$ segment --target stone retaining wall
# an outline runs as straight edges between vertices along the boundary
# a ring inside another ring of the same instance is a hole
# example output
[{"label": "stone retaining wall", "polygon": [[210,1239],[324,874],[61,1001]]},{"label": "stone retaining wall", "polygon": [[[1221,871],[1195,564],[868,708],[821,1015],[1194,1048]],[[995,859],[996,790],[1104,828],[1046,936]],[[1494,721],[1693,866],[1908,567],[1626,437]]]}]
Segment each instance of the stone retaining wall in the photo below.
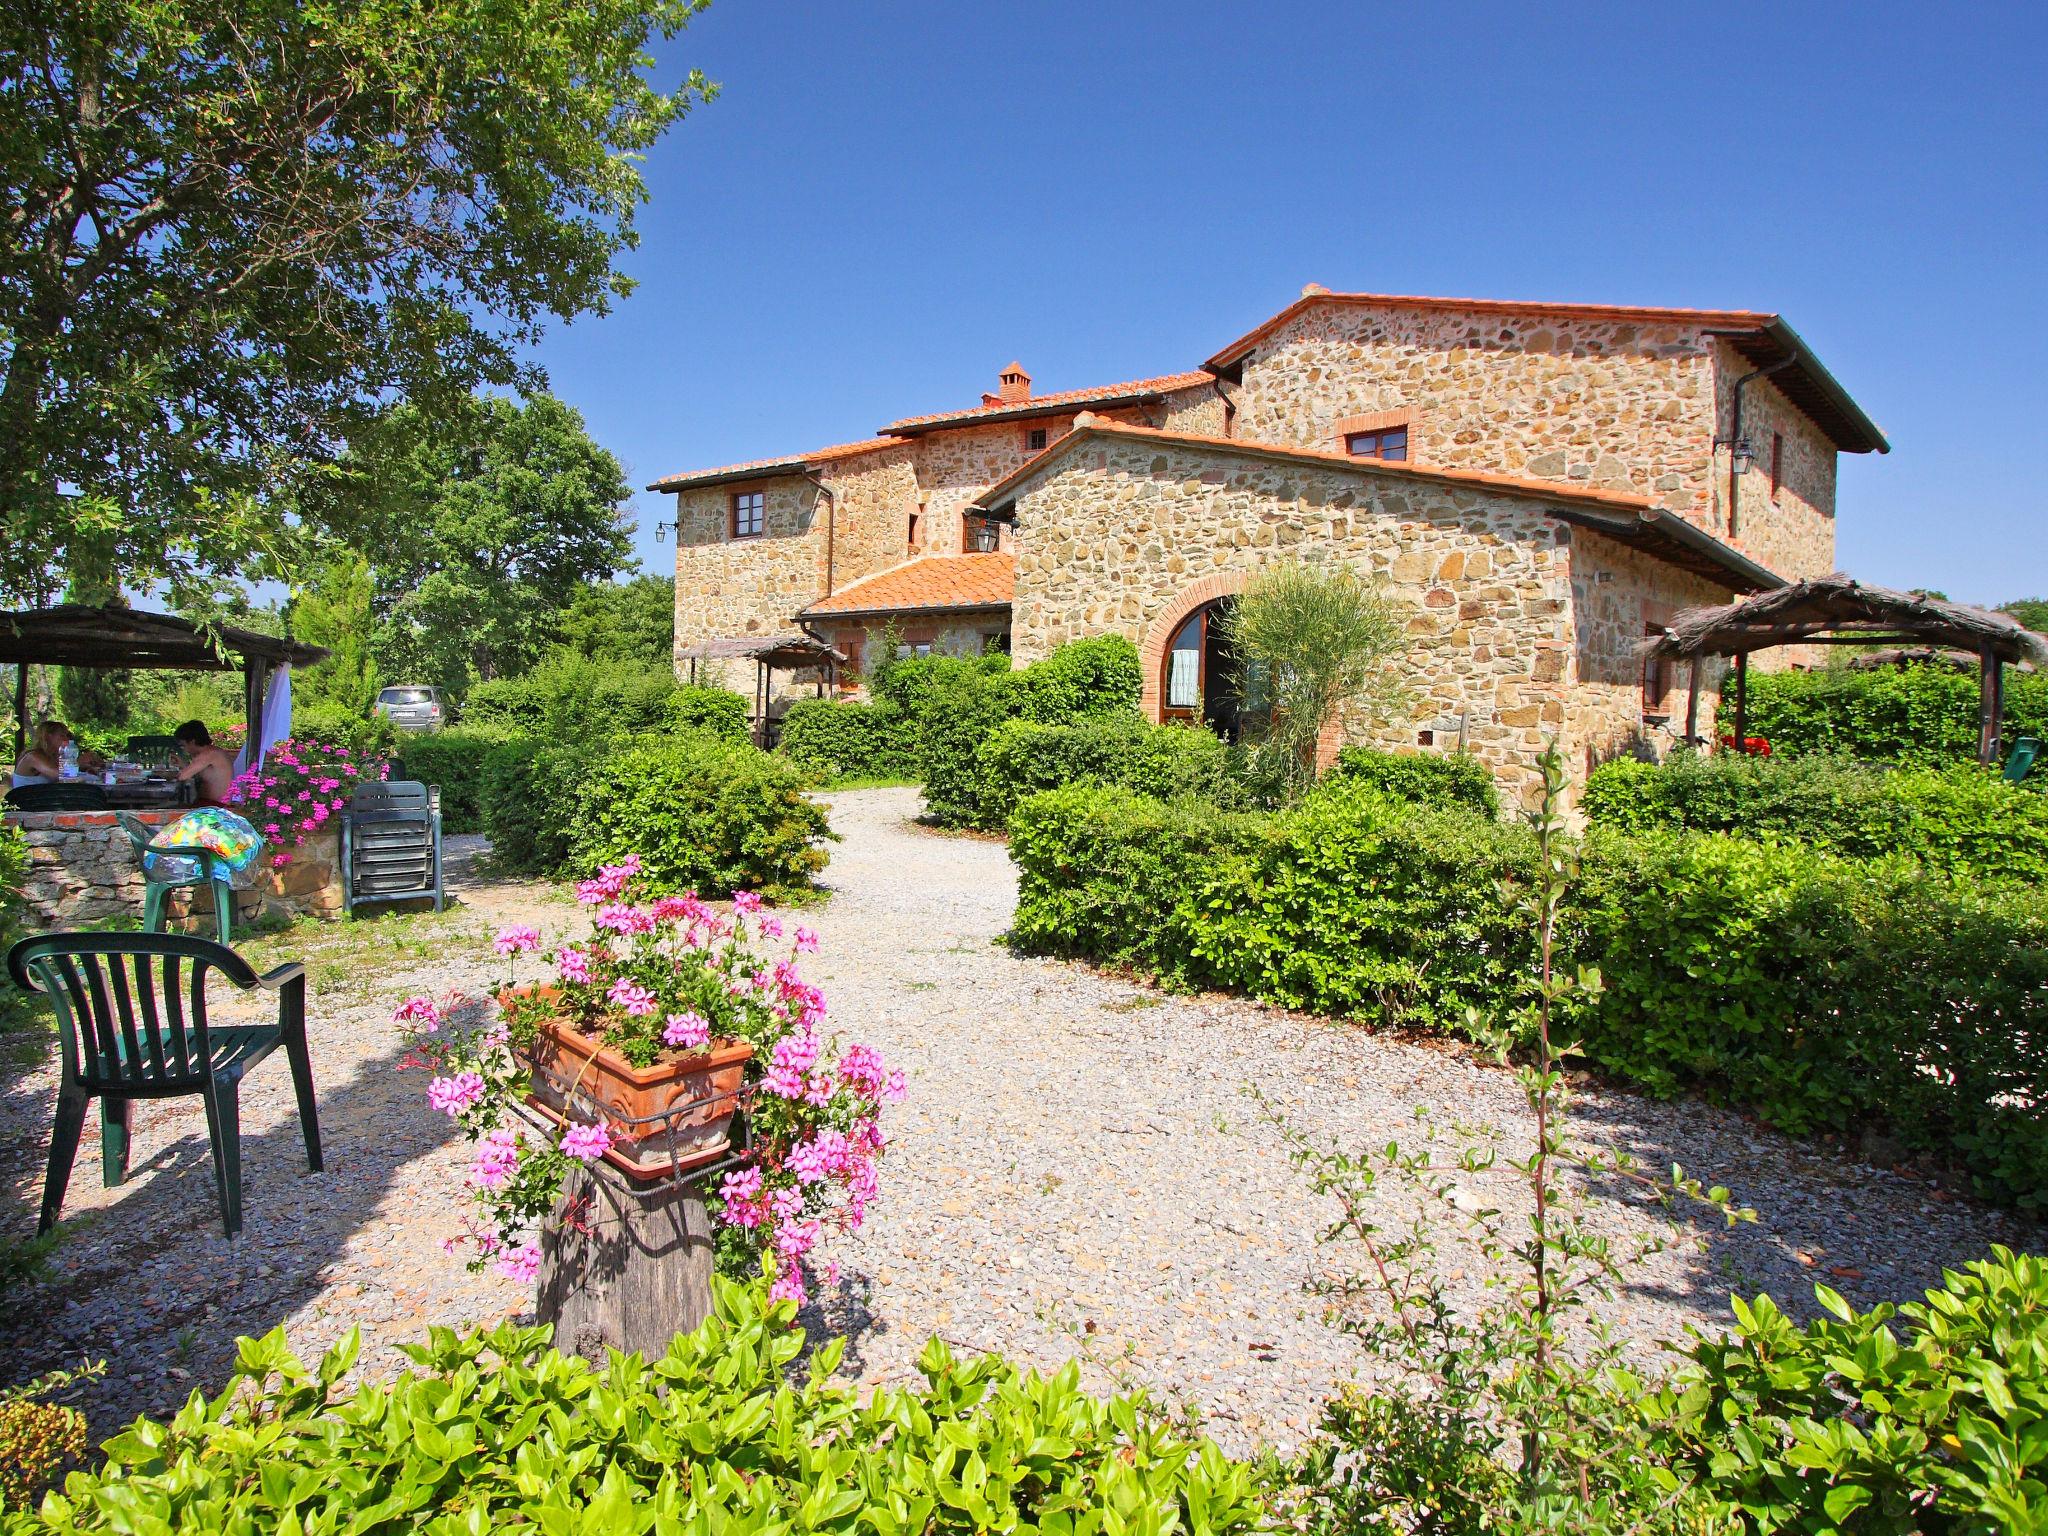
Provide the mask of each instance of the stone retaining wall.
[{"label": "stone retaining wall", "polygon": [[[141,919],[144,881],[132,843],[112,812],[9,812],[5,820],[23,831],[30,863],[24,887],[33,926],[46,930],[74,928],[124,916]],[[309,915],[325,919],[341,916],[343,906],[338,829],[325,829],[300,844],[281,868],[272,865],[267,855],[250,888],[235,891],[239,921]],[[172,929],[193,926],[191,889],[173,891],[167,912]],[[175,820],[180,811],[140,811],[128,813],[154,829]],[[211,931],[211,900],[201,891],[203,915],[195,925]]]}]

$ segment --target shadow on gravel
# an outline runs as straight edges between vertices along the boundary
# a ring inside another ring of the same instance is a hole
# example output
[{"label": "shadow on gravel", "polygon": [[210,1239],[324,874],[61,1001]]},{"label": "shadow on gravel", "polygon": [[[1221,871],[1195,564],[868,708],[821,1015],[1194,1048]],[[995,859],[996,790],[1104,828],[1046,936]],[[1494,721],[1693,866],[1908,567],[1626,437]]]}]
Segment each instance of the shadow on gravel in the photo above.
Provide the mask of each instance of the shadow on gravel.
[{"label": "shadow on gravel", "polygon": [[[264,1133],[243,1135],[244,1232],[230,1244],[221,1231],[203,1110],[197,1098],[162,1101],[145,1108],[147,1141],[176,1138],[134,1165],[115,1205],[87,1211],[76,1200],[100,1183],[97,1111],[90,1117],[58,1232],[64,1236],[43,1279],[8,1298],[0,1324],[0,1381],[15,1383],[84,1359],[104,1359],[107,1373],[73,1401],[85,1410],[95,1443],[142,1412],[165,1414],[195,1389],[215,1394],[232,1371],[237,1336],[265,1333],[325,1288],[323,1272],[359,1234],[375,1232],[381,1202],[406,1167],[456,1135],[452,1121],[424,1112],[415,1078],[395,1070],[403,1054],[394,1049],[363,1062],[345,1087],[319,1089],[325,1172],[310,1175],[295,1112]],[[16,1143],[35,1168],[25,1179],[10,1162],[11,1197],[0,1216],[9,1237],[34,1232],[50,1129],[50,1093],[40,1105],[6,1105],[12,1125],[39,1128]],[[245,1116],[255,1087],[291,1094],[282,1052],[258,1066],[244,1085]],[[406,1253],[394,1250],[387,1258],[394,1285],[404,1283]]]}]

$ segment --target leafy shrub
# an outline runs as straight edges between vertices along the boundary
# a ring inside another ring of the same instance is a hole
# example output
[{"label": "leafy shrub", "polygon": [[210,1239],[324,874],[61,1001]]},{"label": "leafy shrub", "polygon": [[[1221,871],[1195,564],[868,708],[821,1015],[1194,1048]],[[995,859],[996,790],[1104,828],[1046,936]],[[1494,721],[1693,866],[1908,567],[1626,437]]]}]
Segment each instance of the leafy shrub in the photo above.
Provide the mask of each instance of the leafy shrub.
[{"label": "leafy shrub", "polygon": [[638,854],[649,891],[664,895],[693,889],[706,896],[724,896],[739,888],[786,896],[810,891],[813,876],[827,861],[820,843],[831,836],[823,810],[803,793],[805,777],[793,764],[745,743],[733,744],[697,732],[670,737],[639,737],[597,760],[579,785],[570,863],[580,873]]},{"label": "leafy shrub", "polygon": [[1675,827],[1799,841],[1861,858],[1905,853],[1953,874],[2048,880],[2048,797],[2006,783],[1973,763],[1942,768],[1894,768],[1825,756],[1783,759],[1721,754],[1703,758],[1687,752],[1661,765],[1625,760],[1608,763],[1589,776],[1582,805],[1592,823],[1629,832]]},{"label": "leafy shrub", "polygon": [[495,730],[466,726],[410,736],[398,746],[397,761],[408,779],[440,787],[444,832],[471,833],[483,830],[482,804],[485,764],[491,752],[504,742],[504,736]]},{"label": "leafy shrub", "polygon": [[730,741],[740,742],[748,739],[750,708],[747,698],[728,688],[687,685],[678,687],[668,697],[664,706],[666,721],[670,729],[703,731]]},{"label": "leafy shrub", "polygon": [[575,835],[579,786],[594,762],[588,747],[561,744],[528,736],[516,736],[491,749],[484,759],[479,795],[479,815],[496,863],[515,873],[552,876],[568,868]]},{"label": "leafy shrub", "polygon": [[[1828,753],[1881,761],[1935,765],[1977,761],[1979,684],[1976,673],[1935,664],[1869,670],[1753,673],[1749,680],[1747,730],[1770,740],[1774,754]],[[2004,737],[2008,744],[2021,735],[2048,736],[2048,675],[2006,669]],[[1732,718],[1732,692],[1724,709],[1724,721]]]},{"label": "leafy shrub", "polygon": [[462,705],[465,724],[518,734],[588,742],[599,737],[653,730],[669,724],[668,701],[678,688],[672,667],[620,661],[600,661],[558,649],[524,675],[481,682],[471,688]]},{"label": "leafy shrub", "polygon": [[793,701],[783,717],[778,750],[796,764],[829,778],[856,774],[879,777],[913,777],[917,772],[918,756],[914,720],[893,702],[866,703],[825,699]]},{"label": "leafy shrub", "polygon": [[1346,747],[1339,751],[1333,776],[1368,784],[1396,799],[1441,808],[1461,806],[1498,818],[1501,801],[1491,772],[1477,756],[1462,751],[1445,754],[1398,754],[1357,747]]},{"label": "leafy shrub", "polygon": [[1265,827],[1260,818],[1229,812],[1195,799],[1168,804],[1124,789],[1075,786],[1035,795],[1020,802],[1010,815],[1010,853],[1018,868],[1020,897],[1010,941],[1029,951],[1127,965],[1184,985],[1200,980],[1193,951],[1196,927],[1191,895],[1217,863],[1256,844]]},{"label": "leafy shrub", "polygon": [[917,719],[937,682],[963,674],[988,675],[1009,673],[1012,662],[1007,654],[993,652],[982,655],[967,657],[935,655],[884,658],[871,669],[868,679],[869,692],[876,701],[893,704],[912,719]]},{"label": "leafy shrub", "polygon": [[1114,715],[1070,725],[1050,725],[1015,719],[999,725],[978,748],[976,762],[979,785],[976,825],[989,830],[1003,830],[1016,803],[1030,794],[1067,785],[1122,786],[1166,801],[1191,794],[1226,806],[1244,801],[1231,749],[1214,733],[1198,727],[1150,725],[1134,715]]},{"label": "leafy shrub", "polygon": [[1169,1425],[1140,1398],[1094,1399],[1080,1392],[1075,1365],[1045,1379],[988,1355],[961,1362],[935,1339],[921,1356],[922,1386],[863,1394],[830,1378],[844,1349],[835,1339],[798,1367],[806,1342],[789,1305],[718,1280],[714,1315],[652,1365],[632,1355],[598,1368],[549,1348],[547,1329],[503,1326],[464,1338],[436,1327],[396,1380],[336,1391],[357,1353],[354,1331],[310,1371],[289,1353],[282,1331],[241,1343],[238,1373],[212,1401],[197,1396],[167,1425],[141,1420],[108,1443],[102,1469],[73,1475],[41,1516],[19,1518],[11,1530],[327,1530],[338,1515],[361,1536],[432,1530],[621,1533],[663,1530],[868,1532],[889,1536],[999,1530],[1176,1531],[1226,1536],[1263,1527],[1263,1487],[1252,1471]]},{"label": "leafy shrub", "polygon": [[1690,1368],[1645,1408],[1658,1427],[1653,1451],[1713,1494],[1740,1529],[1760,1533],[2014,1532],[2039,1529],[2048,1453],[2040,1425],[2048,1418],[2048,1261],[1994,1246],[1989,1258],[1949,1271],[1924,1301],[1858,1312],[1827,1287],[1816,1288],[1826,1315],[1801,1328],[1765,1296],[1734,1302],[1738,1326],[1733,1336],[1699,1339],[1688,1349]]},{"label": "leafy shrub", "polygon": [[[1713,834],[1596,832],[1582,848],[1581,877],[1559,917],[1558,965],[1599,969],[1603,988],[1573,997],[1566,1024],[1594,1064],[1657,1095],[1692,1091],[1746,1106],[1787,1131],[1855,1133],[1885,1127],[1910,1147],[1954,1160],[1991,1196],[2029,1208],[2048,1207],[2048,1132],[2033,1107],[2048,1100],[2048,1065],[2033,1044],[2048,1027],[2048,920],[2029,888],[1949,880],[1909,859],[1851,860],[1806,847]],[[1468,1009],[1486,1016],[1514,1003],[1531,970],[1532,923],[1514,899],[1535,858],[1527,832],[1468,812],[1406,806],[1353,779],[1337,777],[1285,814],[1231,817],[1229,839],[1190,837],[1186,810],[1117,791],[1065,791],[1024,801],[1012,815],[1012,855],[1020,869],[1016,941],[1049,952],[1143,965],[1187,984],[1226,986],[1287,1006],[1466,1033]]]},{"label": "leafy shrub", "polygon": [[971,663],[933,670],[919,709],[920,764],[928,813],[944,825],[974,825],[979,815],[981,782],[978,754],[982,744],[1003,721],[1021,718],[1046,725],[1131,712],[1140,696],[1141,674],[1135,649],[1123,636],[1111,635],[1068,643],[1040,661],[1017,671],[1000,672]]},{"label": "leafy shrub", "polygon": [[[357,756],[387,757],[402,754],[402,747],[410,743],[412,737],[384,717],[360,713],[330,704],[318,703],[294,708],[292,723],[293,735],[347,747]],[[215,744],[229,751],[219,729],[214,729]]]},{"label": "leafy shrub", "polygon": [[0,1392],[0,1511],[27,1509],[65,1463],[84,1454],[88,1422],[79,1410],[49,1401],[50,1396],[80,1380],[100,1375],[104,1367],[95,1362],[80,1370],[54,1372]]}]

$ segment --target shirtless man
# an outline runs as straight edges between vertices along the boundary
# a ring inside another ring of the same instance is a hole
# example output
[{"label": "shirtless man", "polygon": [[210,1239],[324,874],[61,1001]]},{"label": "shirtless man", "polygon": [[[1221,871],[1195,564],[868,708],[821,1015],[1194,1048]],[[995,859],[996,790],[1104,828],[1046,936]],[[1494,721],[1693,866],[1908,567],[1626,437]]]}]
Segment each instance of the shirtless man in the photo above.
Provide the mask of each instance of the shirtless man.
[{"label": "shirtless man", "polygon": [[210,734],[203,723],[195,719],[178,727],[173,737],[186,761],[178,776],[180,781],[195,780],[195,803],[199,805],[219,805],[233,780],[232,758],[212,744]]}]

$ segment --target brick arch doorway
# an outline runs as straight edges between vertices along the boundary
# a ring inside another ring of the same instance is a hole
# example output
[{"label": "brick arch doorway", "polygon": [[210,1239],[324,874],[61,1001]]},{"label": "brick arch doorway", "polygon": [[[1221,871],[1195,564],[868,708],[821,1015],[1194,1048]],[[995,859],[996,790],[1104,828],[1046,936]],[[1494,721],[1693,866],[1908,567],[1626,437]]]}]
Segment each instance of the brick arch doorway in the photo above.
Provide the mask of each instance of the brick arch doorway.
[{"label": "brick arch doorway", "polygon": [[1243,674],[1217,621],[1243,590],[1246,578],[1239,573],[1206,578],[1179,593],[1149,625],[1139,652],[1145,685],[1140,704],[1147,718],[1160,722],[1202,723],[1234,742],[1244,734]]}]

